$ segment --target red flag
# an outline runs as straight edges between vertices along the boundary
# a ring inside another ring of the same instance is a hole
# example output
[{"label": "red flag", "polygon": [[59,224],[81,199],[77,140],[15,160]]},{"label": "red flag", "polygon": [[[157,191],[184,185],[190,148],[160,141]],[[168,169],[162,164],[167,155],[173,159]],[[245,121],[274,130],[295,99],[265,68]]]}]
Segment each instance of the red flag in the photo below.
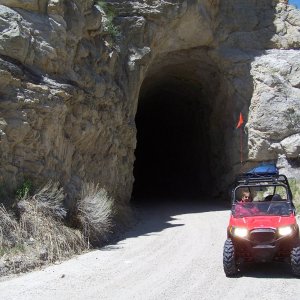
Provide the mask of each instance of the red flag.
[{"label": "red flag", "polygon": [[239,120],[238,124],[237,124],[236,128],[240,128],[244,122],[242,113],[240,113]]}]

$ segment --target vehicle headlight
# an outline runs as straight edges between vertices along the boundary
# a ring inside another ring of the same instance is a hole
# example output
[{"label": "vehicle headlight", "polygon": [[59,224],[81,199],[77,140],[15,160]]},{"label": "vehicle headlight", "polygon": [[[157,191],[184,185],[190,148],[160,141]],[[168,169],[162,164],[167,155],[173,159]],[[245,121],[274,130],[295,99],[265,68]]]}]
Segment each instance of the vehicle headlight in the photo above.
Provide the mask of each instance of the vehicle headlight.
[{"label": "vehicle headlight", "polygon": [[293,230],[294,229],[290,226],[284,226],[286,227],[282,227],[278,228],[278,231],[279,235],[284,236],[286,236],[292,234]]},{"label": "vehicle headlight", "polygon": [[233,235],[237,237],[244,238],[248,236],[248,230],[246,228],[242,228],[236,227],[234,228],[233,229]]}]

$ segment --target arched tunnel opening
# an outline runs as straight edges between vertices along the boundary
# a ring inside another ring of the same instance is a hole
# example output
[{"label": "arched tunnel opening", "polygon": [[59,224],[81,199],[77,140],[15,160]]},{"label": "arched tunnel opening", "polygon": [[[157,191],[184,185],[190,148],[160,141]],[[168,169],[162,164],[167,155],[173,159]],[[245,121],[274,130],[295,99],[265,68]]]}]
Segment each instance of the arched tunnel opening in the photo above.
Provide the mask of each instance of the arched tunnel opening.
[{"label": "arched tunnel opening", "polygon": [[[214,191],[215,175],[212,171],[212,161],[216,153],[221,153],[223,137],[212,136],[216,131],[212,125],[212,113],[220,91],[220,74],[214,65],[207,63],[202,63],[199,67],[199,62],[190,61],[166,66],[155,67],[145,79],[141,87],[135,121],[137,128],[137,146],[135,152],[133,198],[154,197],[171,197],[175,198],[190,197],[206,197]],[[219,140],[221,145],[215,145],[215,140]]]}]

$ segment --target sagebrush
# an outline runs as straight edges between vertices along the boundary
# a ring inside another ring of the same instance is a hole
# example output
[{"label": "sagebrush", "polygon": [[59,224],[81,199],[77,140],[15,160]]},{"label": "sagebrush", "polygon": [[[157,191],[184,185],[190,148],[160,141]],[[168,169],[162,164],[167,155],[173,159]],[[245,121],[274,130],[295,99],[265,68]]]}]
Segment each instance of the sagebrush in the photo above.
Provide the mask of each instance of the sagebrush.
[{"label": "sagebrush", "polygon": [[78,218],[85,237],[88,243],[95,245],[100,245],[107,241],[109,237],[112,232],[113,224],[113,217],[115,212],[114,203],[113,199],[110,197],[105,189],[100,187],[98,184],[91,183],[87,183],[83,185],[80,201],[79,199],[78,204]]},{"label": "sagebrush", "polygon": [[[122,224],[122,229],[129,215],[129,209],[125,210],[125,205],[116,206],[114,199],[108,195],[107,191],[98,184],[90,183],[84,184],[76,206],[71,215],[66,209],[64,205],[65,196],[63,188],[56,182],[49,182],[31,196],[28,189],[28,184],[21,185],[22,189],[22,197],[18,198],[14,201],[13,208],[9,209],[5,208],[3,204],[0,204],[0,275],[16,272],[26,271],[50,262],[60,261],[73,255],[81,253],[93,246],[101,246],[107,243],[117,228],[116,223]],[[72,224],[71,220],[76,220]]]},{"label": "sagebrush", "polygon": [[78,230],[67,227],[64,223],[64,218],[66,211],[63,205],[64,196],[62,188],[59,188],[59,183],[48,183],[32,197],[24,198],[18,202],[14,211],[9,211],[2,204],[0,207],[0,250],[1,260],[5,267],[0,270],[0,274],[24,271],[44,264],[47,262],[54,262],[81,252],[88,247],[82,233]]}]

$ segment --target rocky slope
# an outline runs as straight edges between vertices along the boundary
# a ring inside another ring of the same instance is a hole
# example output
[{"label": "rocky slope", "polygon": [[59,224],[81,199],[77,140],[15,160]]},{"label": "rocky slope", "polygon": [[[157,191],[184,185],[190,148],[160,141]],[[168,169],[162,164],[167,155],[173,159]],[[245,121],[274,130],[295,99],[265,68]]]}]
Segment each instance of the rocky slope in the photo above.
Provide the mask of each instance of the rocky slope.
[{"label": "rocky slope", "polygon": [[[225,183],[239,167],[239,134],[235,127],[241,110],[247,122],[244,138],[244,157],[254,161],[277,160],[294,175],[298,172],[297,163],[300,153],[300,72],[300,12],[282,0],[237,0],[117,1],[109,0],[109,8],[97,5],[91,0],[0,0],[0,13],[0,180],[2,185],[13,189],[26,177],[39,184],[51,179],[59,180],[66,188],[71,199],[77,194],[83,181],[101,182],[116,199],[129,202],[133,183],[134,152],[137,145],[135,119],[139,101],[142,111],[147,111],[147,105],[138,100],[160,92],[165,87],[179,93],[184,93],[186,98],[200,103],[195,110],[194,123],[200,122],[201,131],[195,129],[195,158],[196,165],[207,160],[213,176]],[[113,7],[114,23],[120,33],[112,37],[110,19],[106,16]],[[205,143],[198,137],[205,132]],[[174,104],[175,109],[180,110],[180,104]]]}]

